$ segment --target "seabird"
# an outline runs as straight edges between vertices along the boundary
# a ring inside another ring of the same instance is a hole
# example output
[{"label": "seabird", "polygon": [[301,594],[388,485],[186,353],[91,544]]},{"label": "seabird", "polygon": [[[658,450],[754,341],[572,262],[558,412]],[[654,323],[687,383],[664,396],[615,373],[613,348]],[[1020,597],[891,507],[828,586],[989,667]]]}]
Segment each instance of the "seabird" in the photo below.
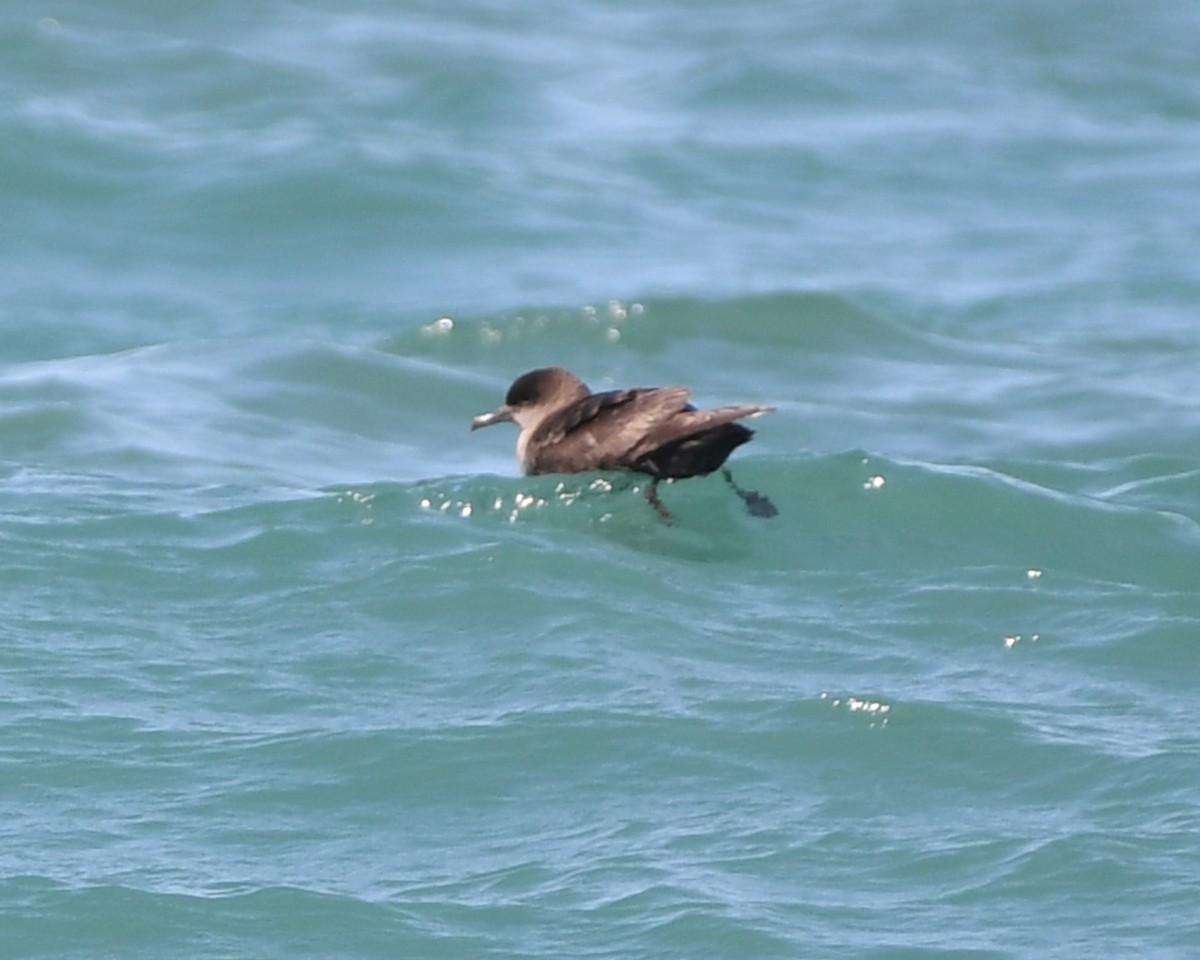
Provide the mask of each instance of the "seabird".
[{"label": "seabird", "polygon": [[[685,387],[638,388],[592,393],[580,378],[561,367],[546,367],[527,372],[513,382],[501,407],[472,419],[471,431],[508,420],[522,428],[516,444],[517,458],[525,475],[616,470],[642,473],[652,478],[645,496],[664,519],[670,519],[657,494],[657,482],[706,475],[721,468],[734,449],[750,440],[754,432],[737,421],[769,413],[774,407],[746,404],[698,411],[690,402],[691,390]],[[721,472],[754,515],[771,516],[778,512],[769,499],[760,494],[739,488],[726,468]]]}]

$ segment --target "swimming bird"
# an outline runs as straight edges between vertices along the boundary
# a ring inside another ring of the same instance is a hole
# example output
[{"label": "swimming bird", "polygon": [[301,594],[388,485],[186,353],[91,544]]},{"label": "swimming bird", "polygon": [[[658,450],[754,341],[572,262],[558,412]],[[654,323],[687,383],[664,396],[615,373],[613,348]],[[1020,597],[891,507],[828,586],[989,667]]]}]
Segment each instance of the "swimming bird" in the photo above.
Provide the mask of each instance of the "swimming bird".
[{"label": "swimming bird", "polygon": [[[637,388],[592,393],[582,380],[562,367],[544,367],[525,373],[511,384],[502,407],[472,418],[471,431],[509,420],[521,428],[516,447],[517,458],[525,475],[616,470],[643,473],[652,479],[644,495],[664,519],[670,519],[657,494],[657,482],[710,474],[721,467],[734,449],[750,440],[754,432],[737,421],[770,413],[774,407],[748,404],[699,410],[690,403],[691,390],[685,387]],[[755,515],[771,516],[778,512],[768,497],[740,488],[726,469],[722,474]]]}]

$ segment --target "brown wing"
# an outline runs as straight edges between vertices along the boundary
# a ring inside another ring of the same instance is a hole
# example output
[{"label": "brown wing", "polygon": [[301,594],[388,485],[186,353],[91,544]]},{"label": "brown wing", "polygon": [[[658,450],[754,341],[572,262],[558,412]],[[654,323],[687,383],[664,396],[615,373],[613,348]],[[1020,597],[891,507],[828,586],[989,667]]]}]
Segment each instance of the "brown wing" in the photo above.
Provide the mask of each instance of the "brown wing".
[{"label": "brown wing", "polygon": [[736,421],[770,412],[771,407],[756,405],[740,405],[698,411],[689,407],[678,413],[647,437],[642,454],[633,468],[659,478],[703,475],[718,469],[733,450],[751,439],[753,431]]},{"label": "brown wing", "polygon": [[772,411],[773,407],[761,405],[746,404],[699,410],[689,406],[684,408],[676,414],[660,423],[655,430],[647,436],[648,447],[656,447],[666,443],[679,441],[692,436],[706,433],[744,418],[765,414]]},{"label": "brown wing", "polygon": [[689,409],[690,390],[682,387],[630,389],[593,394],[546,420],[531,439],[530,448],[538,451],[527,467],[529,473],[567,473],[596,469],[629,469],[645,452],[649,438],[654,437],[678,412]]}]

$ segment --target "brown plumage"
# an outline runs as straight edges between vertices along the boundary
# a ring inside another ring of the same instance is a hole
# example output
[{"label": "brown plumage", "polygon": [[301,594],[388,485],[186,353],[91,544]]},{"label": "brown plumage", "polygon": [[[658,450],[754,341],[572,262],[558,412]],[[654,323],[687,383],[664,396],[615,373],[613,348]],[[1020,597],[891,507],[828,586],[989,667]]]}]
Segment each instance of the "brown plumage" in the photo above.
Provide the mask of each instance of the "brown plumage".
[{"label": "brown plumage", "polygon": [[[593,394],[579,378],[559,366],[529,371],[512,383],[502,407],[473,418],[471,430],[509,420],[521,427],[516,455],[525,474],[566,473],[612,470],[639,472],[652,477],[646,498],[665,514],[657,498],[655,482],[708,474],[720,468],[734,449],[750,440],[754,432],[737,421],[771,412],[773,407],[747,404],[698,411],[690,402],[691,391],[684,387],[624,389]],[[769,506],[769,500],[734,485],[754,512],[766,513],[767,507],[756,509],[747,496]]]}]

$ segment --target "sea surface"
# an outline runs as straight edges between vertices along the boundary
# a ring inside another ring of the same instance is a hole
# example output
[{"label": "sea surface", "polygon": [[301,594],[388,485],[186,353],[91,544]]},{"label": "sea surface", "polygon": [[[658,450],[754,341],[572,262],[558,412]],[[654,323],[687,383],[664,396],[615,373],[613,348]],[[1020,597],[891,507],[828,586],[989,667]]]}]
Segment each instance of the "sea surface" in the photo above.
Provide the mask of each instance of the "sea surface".
[{"label": "sea surface", "polygon": [[[987,958],[1200,957],[1200,6],[1192,0],[1012,0],[1002,3],[644,0],[181,3],[6,0],[0,20],[0,958],[17,958]],[[568,366],[595,388],[688,384],[698,404],[774,404],[730,462],[737,483],[771,497],[779,516],[754,517],[718,475],[662,487],[672,524],[657,519],[636,476],[519,476],[512,429],[467,430],[521,372],[549,363]]]}]

